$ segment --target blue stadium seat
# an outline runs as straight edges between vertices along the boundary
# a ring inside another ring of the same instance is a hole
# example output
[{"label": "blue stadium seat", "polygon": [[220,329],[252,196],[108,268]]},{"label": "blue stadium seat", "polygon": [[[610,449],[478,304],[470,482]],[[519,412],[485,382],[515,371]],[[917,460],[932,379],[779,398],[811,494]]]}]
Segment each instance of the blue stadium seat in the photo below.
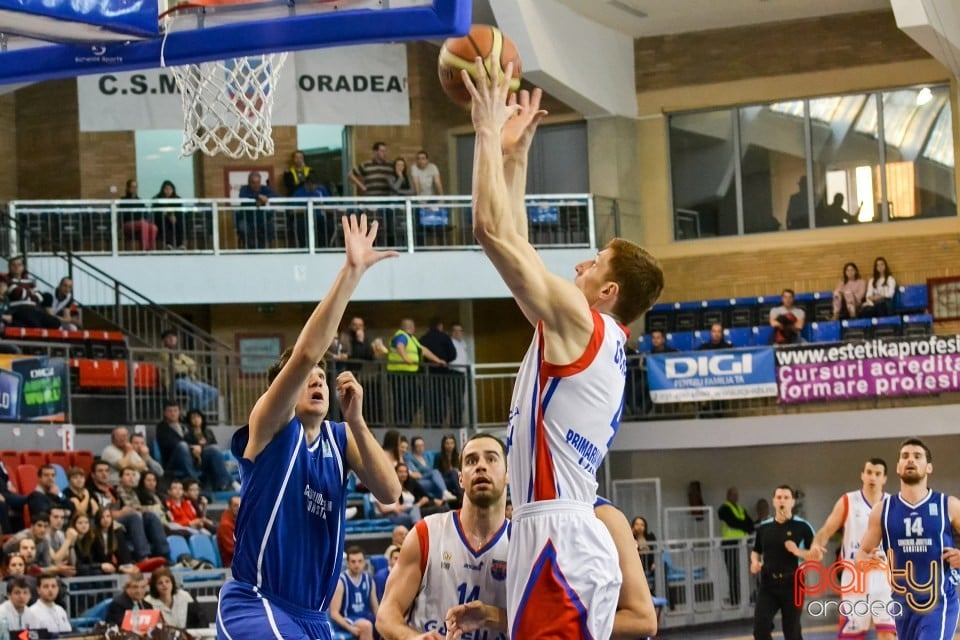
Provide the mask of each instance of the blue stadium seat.
[{"label": "blue stadium seat", "polygon": [[926,311],[928,303],[928,291],[926,285],[907,285],[898,287],[894,302],[895,309],[900,313],[908,313],[912,312],[917,313]]},{"label": "blue stadium seat", "polygon": [[659,330],[665,333],[673,330],[673,315],[674,313],[673,304],[669,303],[661,303],[655,305],[649,310],[645,316],[645,332],[648,334],[655,330]]},{"label": "blue stadium seat", "polygon": [[701,301],[701,329],[709,329],[713,324],[718,323],[726,327],[729,323],[729,314],[734,302],[732,299],[714,299]]},{"label": "blue stadium seat", "polygon": [[810,328],[809,340],[816,343],[823,342],[836,342],[840,340],[840,323],[836,321],[827,321],[825,322],[812,322],[805,326]]},{"label": "blue stadium seat", "polygon": [[532,204],[527,206],[529,222],[533,224],[557,224],[559,221],[559,207],[545,204]]},{"label": "blue stadium seat", "polygon": [[77,617],[70,620],[71,626],[76,630],[86,630],[91,629],[99,622],[104,621],[107,610],[112,603],[113,598],[109,597],[83,612]]},{"label": "blue stadium seat", "polygon": [[698,330],[693,332],[692,333],[692,339],[691,348],[695,350],[705,343],[710,342],[711,339],[710,330]]},{"label": "blue stadium seat", "polygon": [[757,297],[743,297],[731,299],[731,308],[729,312],[729,323],[731,327],[740,328],[749,328],[755,325],[757,322],[756,314],[757,310]]},{"label": "blue stadium seat", "polygon": [[384,569],[388,568],[388,559],[382,555],[372,555],[368,557],[368,559],[374,572]]},{"label": "blue stadium seat", "polygon": [[700,327],[700,319],[701,307],[700,302],[681,302],[674,304],[673,331],[678,332],[683,332],[694,331]]},{"label": "blue stadium seat", "polygon": [[738,348],[750,346],[753,338],[753,332],[751,328],[745,327],[735,327],[735,328],[724,329],[724,337],[731,343],[733,347]]},{"label": "blue stadium seat", "polygon": [[637,345],[637,349],[639,353],[649,353],[652,348],[652,342],[651,338],[649,334],[643,334],[638,338]]},{"label": "blue stadium seat", "polygon": [[751,344],[754,346],[765,346],[769,344],[774,329],[768,324],[764,325],[756,326],[751,328],[752,336]]},{"label": "blue stadium seat", "polygon": [[929,314],[908,314],[902,316],[902,332],[905,337],[919,337],[928,336],[933,334],[933,317]]},{"label": "blue stadium seat", "polygon": [[69,486],[69,482],[65,471],[61,465],[52,462],[50,466],[54,468],[56,476],[56,484],[61,491],[65,490]]},{"label": "blue stadium seat", "polygon": [[865,318],[858,318],[856,319],[846,319],[841,321],[841,336],[843,340],[861,340],[869,337],[872,331],[872,323],[871,319]]},{"label": "blue stadium seat", "polygon": [[193,554],[187,541],[184,537],[176,535],[170,535],[166,537],[170,549],[169,558],[172,564],[176,563],[181,555],[186,554],[193,555]]},{"label": "blue stadium seat", "polygon": [[902,321],[900,316],[886,316],[882,317],[872,318],[872,338],[884,338],[898,336],[901,332]]},{"label": "blue stadium seat", "polygon": [[680,332],[678,333],[669,333],[665,335],[666,343],[679,351],[691,351],[693,348],[693,332]]},{"label": "blue stadium seat", "polygon": [[367,520],[376,518],[376,512],[373,503],[372,495],[369,493],[364,493],[363,496],[363,510],[364,516]]},{"label": "blue stadium seat", "polygon": [[189,545],[191,550],[191,554],[196,559],[202,559],[208,561],[218,568],[222,567],[221,557],[213,536],[201,533],[192,535],[189,539]]},{"label": "blue stadium seat", "polygon": [[832,308],[833,291],[813,292],[813,302],[808,311],[808,319],[815,321],[826,321],[831,319],[833,311]]}]

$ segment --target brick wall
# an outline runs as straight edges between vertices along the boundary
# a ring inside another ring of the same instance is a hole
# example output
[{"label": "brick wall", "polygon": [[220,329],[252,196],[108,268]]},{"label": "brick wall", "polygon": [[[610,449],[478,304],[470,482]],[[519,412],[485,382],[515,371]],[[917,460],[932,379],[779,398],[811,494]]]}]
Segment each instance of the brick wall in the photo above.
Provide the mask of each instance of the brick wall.
[{"label": "brick wall", "polygon": [[40,83],[28,86],[16,92],[17,186],[17,197],[21,199],[75,198],[82,194],[79,146],[79,121],[76,82],[73,78]]},{"label": "brick wall", "polygon": [[694,33],[644,38],[635,41],[635,68],[638,91],[797,73],[812,72],[926,58],[931,56],[897,27],[891,10],[829,16],[806,20],[756,25]]},{"label": "brick wall", "polygon": [[[126,180],[136,177],[135,133],[130,131],[79,133],[79,147],[81,190],[81,197],[94,199],[107,198],[119,198],[124,195]],[[143,193],[141,197],[148,197],[153,194]]]},{"label": "brick wall", "polygon": [[16,94],[13,92],[0,95],[0,201],[10,200],[16,198],[17,188],[17,167],[15,117]]}]

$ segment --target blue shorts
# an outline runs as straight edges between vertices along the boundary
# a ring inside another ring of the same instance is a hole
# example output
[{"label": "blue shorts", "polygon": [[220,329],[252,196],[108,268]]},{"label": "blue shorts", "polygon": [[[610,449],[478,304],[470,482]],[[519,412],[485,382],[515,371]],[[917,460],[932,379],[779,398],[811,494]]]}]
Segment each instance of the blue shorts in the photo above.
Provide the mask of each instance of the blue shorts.
[{"label": "blue shorts", "polygon": [[902,614],[895,619],[898,640],[953,640],[960,616],[960,603],[955,596],[939,604],[930,611],[922,613],[913,610],[907,605],[903,603]]},{"label": "blue shorts", "polygon": [[233,579],[222,587],[219,597],[216,624],[218,640],[263,640],[273,638],[280,640],[331,640],[332,634],[326,613],[303,609],[291,604],[268,598],[255,587]]}]

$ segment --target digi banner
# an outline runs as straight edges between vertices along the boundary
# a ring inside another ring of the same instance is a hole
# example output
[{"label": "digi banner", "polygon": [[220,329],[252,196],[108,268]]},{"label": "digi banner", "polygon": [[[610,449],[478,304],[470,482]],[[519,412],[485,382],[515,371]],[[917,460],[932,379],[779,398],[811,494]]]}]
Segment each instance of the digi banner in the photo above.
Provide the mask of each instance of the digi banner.
[{"label": "digi banner", "polygon": [[778,396],[781,403],[825,402],[837,400],[899,396],[914,396],[960,391],[960,335],[886,340],[871,340],[857,343],[803,346],[776,350],[777,366]]},{"label": "digi banner", "polygon": [[0,421],[7,422],[53,421],[62,422],[66,421],[68,380],[66,363],[64,359],[39,356],[0,355]]},{"label": "digi banner", "polygon": [[740,349],[704,351],[647,355],[646,364],[650,395],[654,403],[684,402],[688,401],[766,397],[776,396],[777,389],[774,365],[774,355],[772,347],[756,347]]}]

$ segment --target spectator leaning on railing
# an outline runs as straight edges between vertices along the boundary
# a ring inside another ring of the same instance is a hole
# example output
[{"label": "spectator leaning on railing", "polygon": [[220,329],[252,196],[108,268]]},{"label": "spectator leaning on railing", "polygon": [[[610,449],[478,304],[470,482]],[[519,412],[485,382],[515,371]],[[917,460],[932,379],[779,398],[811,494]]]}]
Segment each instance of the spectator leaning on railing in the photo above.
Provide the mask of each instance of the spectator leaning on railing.
[{"label": "spectator leaning on railing", "polygon": [[178,394],[184,394],[188,396],[191,407],[206,411],[216,410],[219,397],[219,392],[216,387],[197,379],[198,369],[196,361],[179,350],[179,337],[176,331],[171,329],[163,332],[161,336],[163,341],[164,349],[160,354],[161,366],[161,375],[168,390],[171,388],[171,376],[173,391]]}]

